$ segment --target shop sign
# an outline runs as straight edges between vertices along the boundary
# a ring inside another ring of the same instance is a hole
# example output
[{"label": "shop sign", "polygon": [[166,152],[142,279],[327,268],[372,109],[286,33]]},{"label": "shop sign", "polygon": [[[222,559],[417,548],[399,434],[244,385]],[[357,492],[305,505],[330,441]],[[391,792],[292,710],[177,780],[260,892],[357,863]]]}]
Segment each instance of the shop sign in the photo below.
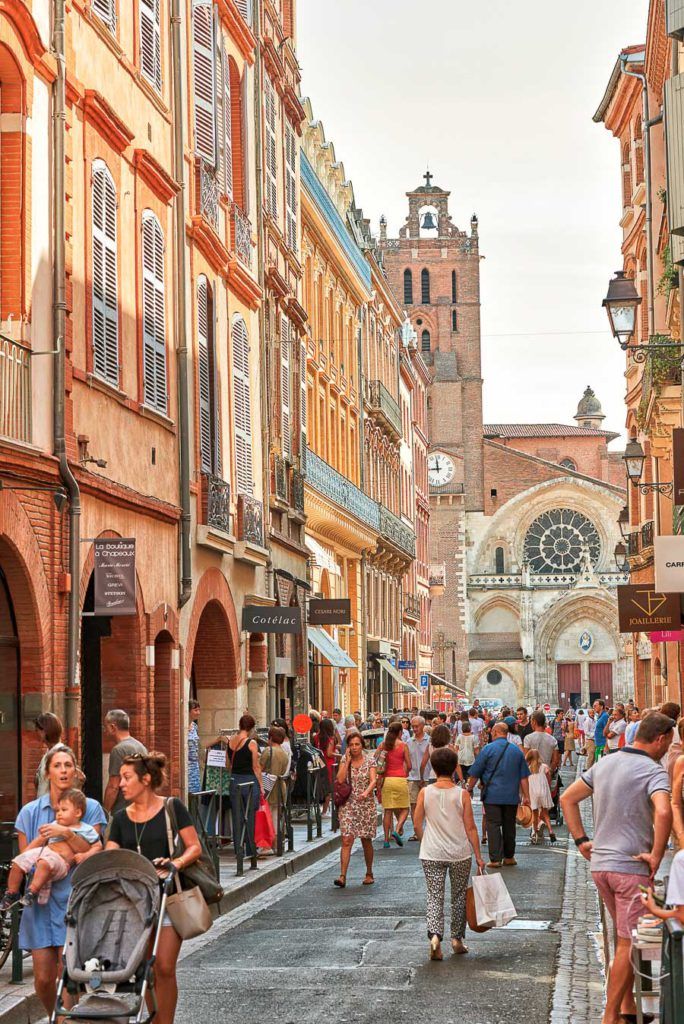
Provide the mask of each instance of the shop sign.
[{"label": "shop sign", "polygon": [[684,593],[684,536],[655,536],[654,543],[655,585],[658,590],[668,593]]},{"label": "shop sign", "polygon": [[619,630],[624,633],[633,632],[667,630],[679,630],[681,623],[681,612],[679,595],[659,592],[647,584],[630,584],[617,586],[619,622]]},{"label": "shop sign", "polygon": [[674,428],[672,433],[673,439],[673,503],[676,507],[684,505],[684,428]]},{"label": "shop sign", "polygon": [[659,631],[649,633],[649,639],[651,643],[666,643],[675,642],[679,643],[684,642],[684,631],[680,630],[676,631]]},{"label": "shop sign", "polygon": [[258,606],[244,606],[242,616],[242,630],[251,633],[300,633],[302,629],[301,609],[297,607],[278,606],[270,607],[256,605]]},{"label": "shop sign", "polygon": [[415,660],[399,660],[398,665],[398,670],[413,670],[416,668],[416,664]]},{"label": "shop sign", "polygon": [[94,615],[99,616],[124,616],[136,614],[135,591],[136,578],[135,559],[135,539],[113,538],[97,538],[94,542]]},{"label": "shop sign", "polygon": [[351,624],[351,599],[310,599],[308,607],[308,622],[312,625],[332,625]]}]

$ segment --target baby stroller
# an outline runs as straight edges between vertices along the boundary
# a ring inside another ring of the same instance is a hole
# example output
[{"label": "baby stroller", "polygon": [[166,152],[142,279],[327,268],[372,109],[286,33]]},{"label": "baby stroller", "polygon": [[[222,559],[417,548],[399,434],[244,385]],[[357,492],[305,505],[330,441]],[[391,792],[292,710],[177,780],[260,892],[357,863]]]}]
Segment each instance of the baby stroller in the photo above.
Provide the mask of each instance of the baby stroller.
[{"label": "baby stroller", "polygon": [[553,806],[548,814],[553,821],[557,827],[563,825],[563,816],[560,801],[560,793],[562,786],[560,771],[556,770],[555,774],[551,777],[550,784],[551,795],[553,800]]},{"label": "baby stroller", "polygon": [[[112,850],[97,855],[83,862],[75,871],[66,914],[67,929],[64,950],[64,971],[58,985],[56,1005],[49,1024],[55,1024],[58,1018],[86,1022],[102,1021],[147,1024],[153,1020],[156,1010],[152,971],[172,876],[167,879],[160,898],[159,879],[153,866],[147,859],[132,851]],[[64,989],[80,1001],[70,1009],[65,1008],[62,997]],[[145,998],[149,991],[153,1008],[148,1009]],[[152,951],[147,953],[152,938]]]}]

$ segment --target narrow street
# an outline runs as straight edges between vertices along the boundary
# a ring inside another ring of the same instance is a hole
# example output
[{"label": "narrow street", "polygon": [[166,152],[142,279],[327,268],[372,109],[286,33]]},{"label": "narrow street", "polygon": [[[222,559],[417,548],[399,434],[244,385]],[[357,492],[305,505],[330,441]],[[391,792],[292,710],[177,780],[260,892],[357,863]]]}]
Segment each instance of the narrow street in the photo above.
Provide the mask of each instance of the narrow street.
[{"label": "narrow street", "polygon": [[360,851],[354,855],[346,889],[335,889],[333,881],[340,871],[337,854],[282,885],[218,923],[199,949],[180,963],[178,1024],[210,1024],[230,1018],[245,1024],[257,1024],[267,1018],[281,1022],[374,1021],[402,1018],[480,1024],[525,1020],[527,1024],[548,1024],[560,938],[558,929],[563,893],[567,847],[565,829],[560,829],[558,846],[530,847],[526,833],[519,829],[518,867],[506,869],[504,876],[520,916],[505,929],[478,935],[468,932],[469,956],[453,958],[447,941],[444,962],[428,962],[424,914],[424,882],[416,843],[407,843],[403,849],[383,850],[381,840],[376,841],[375,886],[362,888],[363,864]]}]

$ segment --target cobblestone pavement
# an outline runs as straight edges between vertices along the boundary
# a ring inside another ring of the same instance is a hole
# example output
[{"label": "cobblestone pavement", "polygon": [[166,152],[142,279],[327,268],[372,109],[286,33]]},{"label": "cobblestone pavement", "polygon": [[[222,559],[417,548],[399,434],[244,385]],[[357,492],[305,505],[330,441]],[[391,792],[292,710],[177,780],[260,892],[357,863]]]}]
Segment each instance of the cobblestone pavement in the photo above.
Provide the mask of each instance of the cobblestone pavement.
[{"label": "cobblestone pavement", "polygon": [[[550,1024],[600,1024],[604,1005],[604,977],[601,961],[601,945],[598,899],[588,863],[570,841],[568,846],[562,911],[559,926],[561,938],[557,961]],[[586,800],[581,806],[582,821],[586,832],[591,835],[593,831],[592,805]],[[569,785],[575,776],[568,771],[563,773],[564,785]]]}]

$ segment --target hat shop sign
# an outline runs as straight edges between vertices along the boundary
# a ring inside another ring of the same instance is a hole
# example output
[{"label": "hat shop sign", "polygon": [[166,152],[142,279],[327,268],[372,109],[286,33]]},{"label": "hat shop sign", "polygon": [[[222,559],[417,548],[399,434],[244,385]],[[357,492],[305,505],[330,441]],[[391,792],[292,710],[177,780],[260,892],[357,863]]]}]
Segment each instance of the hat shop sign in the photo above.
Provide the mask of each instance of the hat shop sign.
[{"label": "hat shop sign", "polygon": [[94,612],[96,616],[119,616],[136,615],[135,595],[136,579],[135,556],[135,539],[115,538],[97,538],[94,542]]},{"label": "hat shop sign", "polygon": [[648,632],[662,630],[679,630],[681,622],[680,594],[661,592],[649,584],[630,584],[617,587],[618,602],[619,630],[624,633]]}]

